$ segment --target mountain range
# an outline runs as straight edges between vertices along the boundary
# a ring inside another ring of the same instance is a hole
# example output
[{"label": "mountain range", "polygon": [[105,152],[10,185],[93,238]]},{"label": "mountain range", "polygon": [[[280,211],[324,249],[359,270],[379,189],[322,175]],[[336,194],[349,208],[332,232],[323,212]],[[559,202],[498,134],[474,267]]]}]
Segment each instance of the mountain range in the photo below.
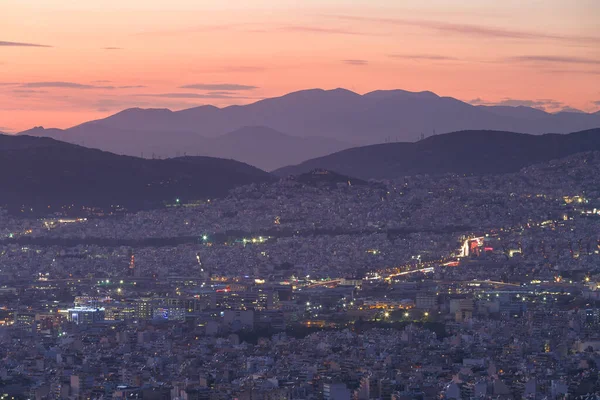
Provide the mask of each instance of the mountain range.
[{"label": "mountain range", "polygon": [[185,157],[162,160],[152,160],[114,154],[45,138],[22,136],[0,135],[0,207],[13,211],[24,210],[48,213],[62,210],[66,207],[77,208],[82,206],[107,208],[118,205],[130,209],[136,209],[159,206],[164,202],[175,202],[176,197],[182,201],[202,199],[225,195],[232,187],[253,183],[269,182],[276,179],[269,174],[249,165],[237,161],[206,157]]},{"label": "mountain range", "polygon": [[297,175],[317,169],[331,170],[346,175],[363,179],[391,179],[409,175],[450,173],[469,174],[481,174],[512,173],[531,165],[565,157],[574,154],[589,151],[600,151],[600,129],[593,129],[569,134],[553,134],[535,135],[498,131],[462,131],[432,136],[418,142],[388,143],[352,148],[326,156],[306,161],[296,166],[285,167],[272,172],[280,176]]},{"label": "mountain range", "polygon": [[186,154],[233,158],[267,170],[271,170],[352,147],[387,142],[411,142],[430,135],[465,130],[497,130],[536,134],[549,133],[564,133],[600,127],[600,113],[563,112],[552,114],[531,107],[475,106],[450,97],[442,97],[430,92],[412,92],[401,90],[380,90],[361,95],[345,89],[324,90],[312,89],[290,93],[280,97],[265,99],[248,105],[219,108],[212,106],[203,106],[177,111],[165,109],[128,109],[103,119],[88,122],[65,130],[36,128],[20,133],[35,136],[46,136],[72,143],[126,155],[163,158]]}]

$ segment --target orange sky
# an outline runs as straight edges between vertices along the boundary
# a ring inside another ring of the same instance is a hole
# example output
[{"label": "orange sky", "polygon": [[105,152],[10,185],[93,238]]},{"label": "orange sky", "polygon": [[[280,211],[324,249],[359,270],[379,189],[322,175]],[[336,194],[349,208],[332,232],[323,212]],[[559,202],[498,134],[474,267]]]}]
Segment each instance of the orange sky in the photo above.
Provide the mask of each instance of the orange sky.
[{"label": "orange sky", "polygon": [[164,107],[179,109],[204,104],[241,104],[302,89],[343,87],[362,93],[377,89],[429,90],[475,103],[526,104],[554,111],[569,107],[595,112],[600,106],[600,2],[596,0],[500,0],[362,0],[216,0],[113,0],[91,1],[59,0],[5,0],[0,3],[0,131],[14,132],[38,125],[65,128],[130,107]]}]

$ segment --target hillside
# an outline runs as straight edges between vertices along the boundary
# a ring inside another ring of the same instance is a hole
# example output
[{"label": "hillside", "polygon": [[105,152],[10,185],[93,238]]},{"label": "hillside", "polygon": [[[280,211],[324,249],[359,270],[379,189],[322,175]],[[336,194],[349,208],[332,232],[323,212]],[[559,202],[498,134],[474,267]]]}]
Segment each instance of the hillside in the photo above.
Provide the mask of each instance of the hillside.
[{"label": "hillside", "polygon": [[329,187],[334,188],[339,185],[348,186],[358,186],[369,185],[366,181],[343,175],[337,173],[332,171],[317,169],[292,177],[295,180],[300,183],[311,186],[320,187]]},{"label": "hillside", "polygon": [[235,131],[213,138],[205,139],[204,144],[204,154],[209,154],[216,157],[232,158],[258,167],[265,170],[270,171],[293,162],[299,163],[311,158],[323,156],[352,146],[332,138],[318,137],[301,137],[286,135],[278,131],[265,127],[244,127]]},{"label": "hillside", "polygon": [[172,202],[176,199],[197,199],[225,195],[232,187],[257,182],[266,182],[274,179],[271,175],[254,167],[236,161],[204,157],[193,157],[182,159],[151,160],[119,155],[69,144],[46,138],[0,135],[0,206],[14,210],[24,207],[30,209],[56,211],[63,206],[74,205],[74,207],[89,206],[107,207],[113,205],[120,205],[132,209],[157,206],[164,201]]},{"label": "hillside", "polygon": [[527,183],[532,186],[544,191],[555,190],[559,190],[564,187],[578,188],[580,190],[574,193],[585,193],[585,197],[596,198],[600,198],[600,151],[590,151],[575,154],[559,159],[552,160],[544,163],[532,165],[522,169],[518,175],[523,178],[527,179]]},{"label": "hillside", "polygon": [[389,143],[348,149],[323,157],[310,160],[295,166],[285,167],[273,172],[279,176],[296,175],[316,169],[325,169],[364,179],[376,179],[393,178],[406,175],[423,174],[451,173],[479,174],[516,172],[524,167],[585,151],[600,150],[600,128],[563,135],[557,134],[533,135],[496,131],[463,131],[433,136],[414,143]]},{"label": "hillside", "polygon": [[219,108],[212,106],[203,106],[177,111],[165,109],[127,109],[103,119],[88,122],[65,130],[53,129],[34,129],[22,133],[37,136],[48,136],[72,143],[126,155],[150,157],[154,154],[163,158],[186,154],[234,158],[265,169],[273,169],[296,163],[354,146],[382,143],[387,141],[412,142],[418,139],[422,134],[426,136],[463,130],[499,130],[536,134],[549,133],[565,133],[600,127],[600,114],[565,112],[553,114],[531,107],[475,106],[451,97],[443,97],[431,92],[412,92],[401,90],[379,90],[361,95],[345,89],[324,90],[310,89],[258,101],[248,105]]},{"label": "hillside", "polygon": [[124,130],[109,128],[100,121],[66,130],[54,129],[46,129],[38,127],[20,134],[42,137],[48,137],[91,148],[99,149],[118,154],[149,158],[155,156],[164,158],[188,155],[199,155],[238,160],[268,171],[293,163],[297,163],[313,158],[329,154],[353,146],[334,139],[322,137],[300,137],[287,135],[270,128],[258,126],[246,127],[215,137],[205,137],[186,131],[158,131]]}]

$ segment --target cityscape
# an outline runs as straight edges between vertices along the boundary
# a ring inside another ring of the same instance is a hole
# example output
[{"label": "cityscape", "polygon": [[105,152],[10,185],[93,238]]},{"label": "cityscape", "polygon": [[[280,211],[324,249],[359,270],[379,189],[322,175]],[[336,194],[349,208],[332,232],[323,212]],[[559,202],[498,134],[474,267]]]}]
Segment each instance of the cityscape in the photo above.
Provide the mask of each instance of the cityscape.
[{"label": "cityscape", "polygon": [[[600,90],[597,78],[600,8],[596,3],[492,4],[472,0],[397,4],[384,0],[362,5],[348,0],[298,3],[286,0],[241,1],[233,7],[212,1],[141,1],[74,4],[62,0],[34,1],[2,5],[9,17],[0,42],[0,106],[0,182],[0,400],[95,400],[118,399],[171,400],[533,400],[596,399],[600,397]],[[401,84],[456,93],[456,97],[398,89]],[[410,47],[419,45],[444,47],[448,54],[418,54]],[[557,55],[515,55],[536,49]],[[306,89],[306,81],[329,89]],[[515,84],[511,74],[517,69],[522,78]]]},{"label": "cityscape", "polygon": [[237,398],[294,399],[323,398],[396,399],[422,397],[556,397],[586,392],[596,387],[596,352],[600,347],[600,308],[599,153],[582,153],[556,164],[533,166],[514,174],[485,177],[448,175],[408,177],[396,181],[356,184],[326,171],[313,171],[308,184],[295,177],[273,183],[238,187],[226,198],[186,204],[175,201],[165,209],[133,213],[117,217],[51,218],[22,218],[3,213],[1,262],[3,391],[26,392],[33,398]]}]

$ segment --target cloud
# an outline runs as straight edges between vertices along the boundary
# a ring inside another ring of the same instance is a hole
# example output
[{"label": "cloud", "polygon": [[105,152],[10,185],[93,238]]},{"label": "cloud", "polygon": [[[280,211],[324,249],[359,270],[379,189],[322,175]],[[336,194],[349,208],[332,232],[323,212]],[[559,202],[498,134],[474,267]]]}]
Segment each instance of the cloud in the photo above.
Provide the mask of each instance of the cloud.
[{"label": "cloud", "polygon": [[351,30],[334,28],[328,28],[309,26],[286,26],[277,29],[278,31],[293,32],[315,33],[324,34],[350,35],[365,36],[374,36],[374,34]]},{"label": "cloud", "polygon": [[268,68],[264,66],[223,66],[221,67],[209,68],[205,68],[196,70],[197,72],[208,73],[228,73],[237,72],[242,73],[261,72],[266,71]]},{"label": "cloud", "polygon": [[47,91],[40,90],[24,89],[16,89],[11,92],[18,94],[40,94],[47,93]]},{"label": "cloud", "polygon": [[[112,86],[113,85],[98,85],[82,84],[73,82],[55,81],[49,82],[27,82],[29,83],[17,84],[22,88],[29,88],[33,89],[42,88],[54,88],[77,89],[87,90],[92,89],[105,89],[109,90],[122,89],[130,89],[143,88],[146,86],[140,85]],[[107,81],[95,81],[99,83],[102,82],[109,82]]]},{"label": "cloud", "polygon": [[30,43],[14,42],[4,41],[0,41],[0,47],[35,47],[46,48],[50,48],[53,46],[38,44]]},{"label": "cloud", "polygon": [[142,85],[131,85],[127,86],[119,86],[116,88],[121,89],[132,89],[145,88],[148,86]]},{"label": "cloud", "polygon": [[210,92],[205,94],[191,93],[159,93],[139,94],[135,96],[142,97],[155,97],[159,98],[182,99],[249,99],[252,97],[238,96],[234,93],[220,92]]},{"label": "cloud", "polygon": [[395,59],[406,59],[417,60],[438,61],[457,61],[457,58],[448,56],[432,54],[391,54],[387,56]]},{"label": "cloud", "polygon": [[600,75],[600,70],[577,70],[569,68],[567,69],[544,69],[539,72],[549,73],[566,74],[572,75],[576,74],[593,75]]},{"label": "cloud", "polygon": [[96,80],[91,82],[95,83],[110,83],[113,81],[107,80]]},{"label": "cloud", "polygon": [[505,106],[516,107],[520,106],[531,107],[543,107],[546,103],[542,101],[532,100],[514,99],[508,98],[501,101],[495,103],[494,105],[501,106]]},{"label": "cloud", "polygon": [[80,89],[115,89],[115,86],[99,86],[69,82],[56,81],[54,82],[33,82],[25,83],[19,86],[26,88],[57,88]]},{"label": "cloud", "polygon": [[490,103],[478,97],[478,98],[473,99],[471,100],[467,100],[466,102],[472,105],[489,105]]},{"label": "cloud", "polygon": [[101,49],[105,50],[123,50],[123,48],[117,47],[105,47]]},{"label": "cloud", "polygon": [[367,60],[355,59],[345,59],[347,60],[342,60],[342,62],[348,65],[357,66],[364,66],[368,65],[368,61]]},{"label": "cloud", "polygon": [[241,27],[248,26],[252,26],[252,24],[221,24],[223,25],[201,26],[192,26],[184,28],[179,29],[167,30],[147,31],[139,32],[132,35],[134,36],[161,36],[174,35],[194,33],[202,33],[220,31],[230,31]]},{"label": "cloud", "polygon": [[600,37],[582,36],[573,36],[518,30],[489,26],[470,24],[461,24],[439,21],[415,19],[365,17],[342,15],[329,15],[329,17],[352,21],[357,21],[404,26],[411,26],[435,31],[439,33],[463,35],[473,37],[492,39],[496,38],[501,39],[542,40],[553,40],[592,45],[600,44]]},{"label": "cloud", "polygon": [[600,65],[600,60],[582,57],[560,56],[536,55],[531,55],[527,56],[520,56],[510,57],[505,60],[512,62],[537,63],[566,63],[575,64],[596,65]]},{"label": "cloud", "polygon": [[597,106],[600,106],[600,100],[596,101],[593,101],[592,103]]},{"label": "cloud", "polygon": [[555,109],[565,106],[562,102],[556,100],[550,99],[538,99],[534,100],[528,99],[521,99],[505,98],[499,101],[487,101],[480,98],[476,98],[467,102],[473,105],[498,106],[518,107],[521,106],[535,108],[543,110],[550,109]]},{"label": "cloud", "polygon": [[207,92],[206,95],[219,96],[237,96],[238,94],[234,92],[226,91],[210,91],[212,92]]},{"label": "cloud", "polygon": [[266,70],[267,68],[266,67],[256,66],[231,66],[229,67],[225,67],[221,69],[221,72],[261,72]]},{"label": "cloud", "polygon": [[258,88],[257,86],[223,83],[225,84],[190,84],[178,87],[184,89],[210,90],[235,91],[246,91],[253,90]]},{"label": "cloud", "polygon": [[21,84],[17,82],[0,82],[0,86],[16,86]]},{"label": "cloud", "polygon": [[584,111],[571,107],[568,106],[561,109],[560,112],[578,113],[585,113]]}]

